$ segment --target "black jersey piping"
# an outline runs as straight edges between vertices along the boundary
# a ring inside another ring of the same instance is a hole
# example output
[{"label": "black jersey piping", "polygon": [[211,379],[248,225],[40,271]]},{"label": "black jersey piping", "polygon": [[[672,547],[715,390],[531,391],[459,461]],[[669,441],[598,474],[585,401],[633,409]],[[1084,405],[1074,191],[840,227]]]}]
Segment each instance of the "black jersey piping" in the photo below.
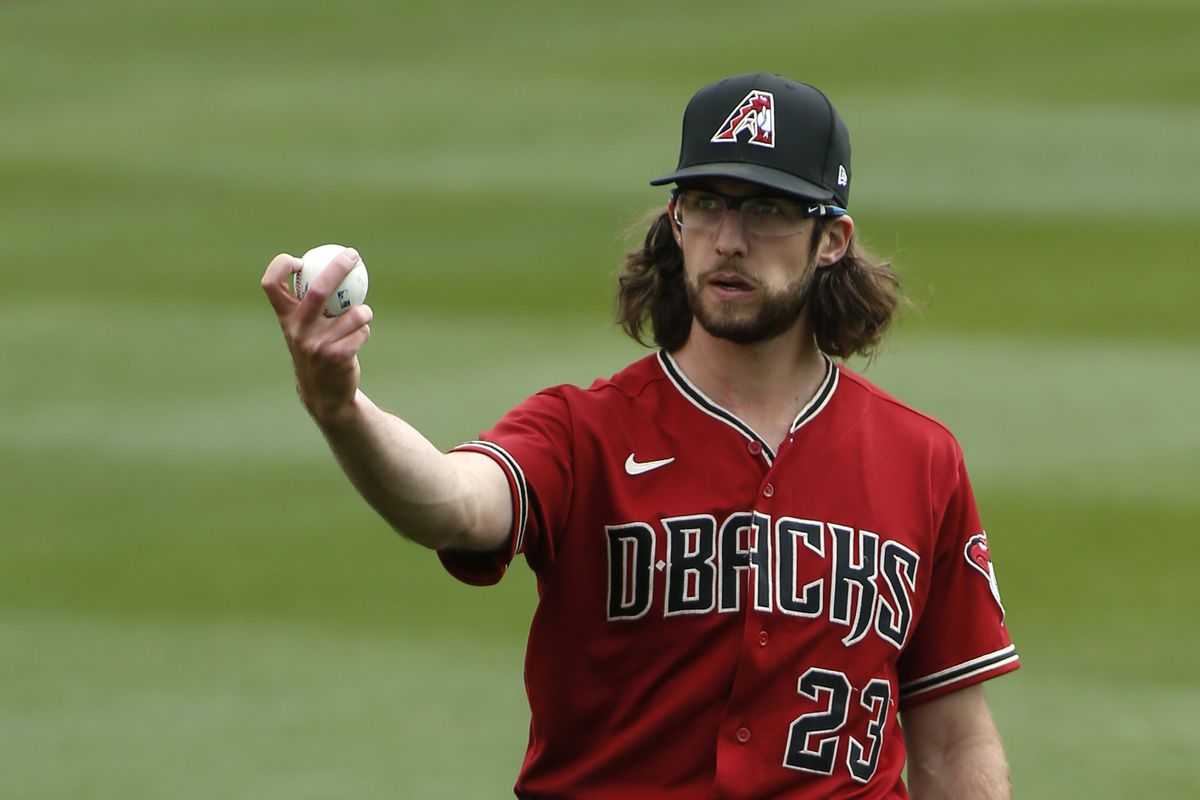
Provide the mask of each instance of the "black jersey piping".
[{"label": "black jersey piping", "polygon": [[517,489],[518,500],[513,551],[517,553],[522,552],[528,516],[528,486],[522,469],[516,459],[503,448],[495,443],[481,440],[476,440],[461,444],[456,449],[482,451],[501,463],[509,472]]},{"label": "black jersey piping", "polygon": [[[658,359],[665,373],[682,395],[708,415],[736,429],[747,439],[759,443],[764,458],[768,464],[774,463],[775,452],[756,431],[736,416],[709,398],[685,376],[669,353],[664,349],[658,352]],[[822,353],[827,366],[825,377],[811,400],[799,413],[789,429],[792,433],[811,420],[827,406],[837,387],[839,371],[831,360]]]},{"label": "black jersey piping", "polygon": [[925,677],[911,681],[900,686],[901,700],[969,679],[976,676],[1019,661],[1015,646],[1011,644],[1002,649],[970,660]]},{"label": "black jersey piping", "polygon": [[826,373],[819,388],[810,401],[797,415],[789,431],[793,433],[813,418],[823,410],[832,398],[838,385],[840,372],[830,358],[822,354],[827,366]]}]

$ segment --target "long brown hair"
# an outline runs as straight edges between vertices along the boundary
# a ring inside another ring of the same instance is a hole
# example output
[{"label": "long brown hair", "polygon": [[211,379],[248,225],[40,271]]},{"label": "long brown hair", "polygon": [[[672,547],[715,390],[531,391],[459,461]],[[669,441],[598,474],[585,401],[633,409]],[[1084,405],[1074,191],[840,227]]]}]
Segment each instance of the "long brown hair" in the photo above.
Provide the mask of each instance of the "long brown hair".
[{"label": "long brown hair", "polygon": [[[806,307],[811,328],[819,349],[833,357],[869,356],[876,350],[892,320],[896,308],[905,301],[898,279],[888,261],[878,261],[862,250],[853,237],[842,259],[816,270]],[[664,211],[651,220],[642,244],[628,253],[618,280],[616,319],[626,333],[647,347],[647,327],[654,344],[671,352],[684,345],[690,333],[692,318],[684,283],[683,254],[674,237],[668,213]],[[825,226],[819,223],[813,231],[812,252],[816,249]]]}]

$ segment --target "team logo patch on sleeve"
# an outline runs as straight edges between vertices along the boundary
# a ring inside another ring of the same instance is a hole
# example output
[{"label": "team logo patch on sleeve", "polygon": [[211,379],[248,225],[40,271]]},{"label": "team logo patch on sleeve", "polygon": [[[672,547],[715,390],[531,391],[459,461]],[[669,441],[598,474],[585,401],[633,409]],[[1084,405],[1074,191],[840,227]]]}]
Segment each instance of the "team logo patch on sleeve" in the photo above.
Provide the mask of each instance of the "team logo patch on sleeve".
[{"label": "team logo patch on sleeve", "polygon": [[773,148],[775,139],[774,108],[774,98],[772,93],[753,89],[730,114],[712,138],[711,142],[737,142],[739,134],[747,130],[750,134],[749,143],[765,147]]},{"label": "team logo patch on sleeve", "polygon": [[990,550],[985,532],[973,536],[968,540],[964,552],[967,562],[987,579],[990,591],[1001,611],[1003,623],[1005,612],[999,590],[994,568],[990,555]]}]

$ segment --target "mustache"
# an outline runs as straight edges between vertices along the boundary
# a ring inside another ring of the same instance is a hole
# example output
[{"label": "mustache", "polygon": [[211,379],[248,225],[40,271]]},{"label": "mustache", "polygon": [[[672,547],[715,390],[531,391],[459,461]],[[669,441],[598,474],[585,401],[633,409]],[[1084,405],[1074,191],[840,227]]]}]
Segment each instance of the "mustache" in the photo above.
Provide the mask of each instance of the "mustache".
[{"label": "mustache", "polygon": [[740,260],[734,259],[724,259],[697,277],[701,280],[705,280],[717,274],[724,273],[735,275],[751,283],[758,284],[759,282],[756,275],[744,268]]}]

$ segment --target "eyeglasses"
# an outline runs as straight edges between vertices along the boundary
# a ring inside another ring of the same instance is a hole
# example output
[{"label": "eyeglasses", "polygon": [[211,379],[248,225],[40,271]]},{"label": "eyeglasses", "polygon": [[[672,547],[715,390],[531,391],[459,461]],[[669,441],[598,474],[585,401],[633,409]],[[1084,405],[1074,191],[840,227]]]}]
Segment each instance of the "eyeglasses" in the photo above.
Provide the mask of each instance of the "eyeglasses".
[{"label": "eyeglasses", "polygon": [[800,233],[806,219],[825,216],[840,216],[847,213],[846,209],[830,204],[813,201],[793,200],[780,197],[733,197],[710,191],[677,188],[672,194],[675,221],[682,228],[700,231],[715,231],[721,226],[728,210],[738,210],[743,229],[747,235],[766,238],[791,236]]}]

